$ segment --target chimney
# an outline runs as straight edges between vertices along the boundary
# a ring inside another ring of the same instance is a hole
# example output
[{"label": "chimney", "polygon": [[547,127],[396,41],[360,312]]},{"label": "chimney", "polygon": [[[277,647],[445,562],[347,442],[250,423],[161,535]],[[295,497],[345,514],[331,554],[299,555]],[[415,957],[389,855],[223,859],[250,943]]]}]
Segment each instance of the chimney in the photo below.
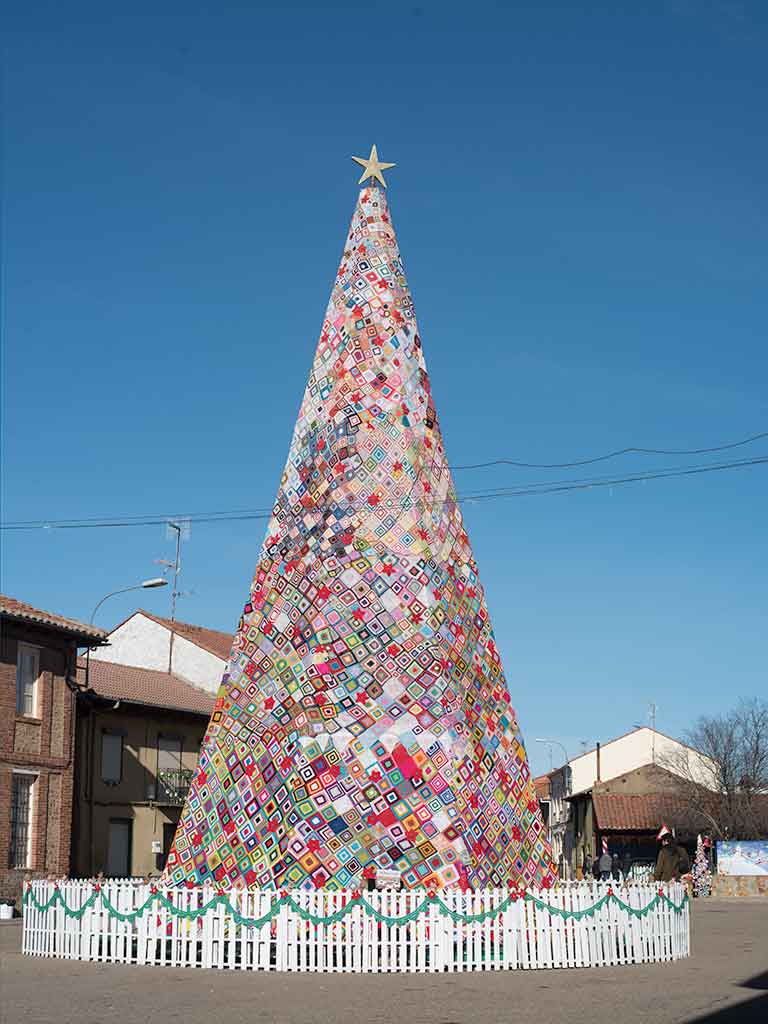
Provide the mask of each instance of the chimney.
[{"label": "chimney", "polygon": [[596,781],[600,782],[601,778],[601,749],[600,744],[598,741],[596,744]]}]

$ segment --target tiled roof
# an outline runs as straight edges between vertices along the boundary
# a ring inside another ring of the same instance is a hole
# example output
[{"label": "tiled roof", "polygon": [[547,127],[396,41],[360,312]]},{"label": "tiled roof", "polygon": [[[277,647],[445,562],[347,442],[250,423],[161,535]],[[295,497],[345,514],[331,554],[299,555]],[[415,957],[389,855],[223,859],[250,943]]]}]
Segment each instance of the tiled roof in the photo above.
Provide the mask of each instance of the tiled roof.
[{"label": "tiled roof", "polygon": [[690,817],[690,809],[684,800],[675,794],[659,792],[639,795],[607,794],[593,791],[592,798],[597,825],[601,831],[656,831],[665,820],[679,820]]},{"label": "tiled roof", "polygon": [[234,635],[186,623],[158,616],[140,608],[138,613],[174,631],[177,635],[182,636],[186,639],[223,660],[228,662]]},{"label": "tiled roof", "polygon": [[544,774],[533,779],[533,783],[539,800],[547,800],[550,796],[550,778],[548,774]]},{"label": "tiled roof", "polygon": [[36,608],[26,603],[4,595],[0,595],[0,616],[55,628],[84,640],[93,640],[98,643],[107,641],[107,633],[97,627],[63,616]]},{"label": "tiled roof", "polygon": [[[215,700],[214,695],[191,684],[177,676],[159,671],[123,665],[91,658],[89,670],[89,690],[106,699],[194,713],[208,717],[212,712]],[[83,687],[86,680],[84,659],[79,659],[79,681]]]}]

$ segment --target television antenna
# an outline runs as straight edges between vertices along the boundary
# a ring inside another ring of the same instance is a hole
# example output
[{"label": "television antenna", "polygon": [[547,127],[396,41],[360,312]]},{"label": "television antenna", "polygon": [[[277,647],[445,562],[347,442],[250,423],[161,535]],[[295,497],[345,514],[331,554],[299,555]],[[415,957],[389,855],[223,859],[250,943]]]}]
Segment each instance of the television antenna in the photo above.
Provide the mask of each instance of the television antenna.
[{"label": "television antenna", "polygon": [[166,572],[173,571],[173,582],[171,594],[171,627],[169,645],[168,674],[172,672],[173,651],[175,632],[173,624],[176,620],[176,606],[178,597],[187,596],[191,591],[184,593],[178,590],[178,580],[181,569],[181,548],[182,540],[188,540],[191,534],[191,524],[188,520],[168,520],[166,524],[166,538],[175,539],[175,557],[173,561],[163,560],[158,560],[158,564],[166,566]]}]

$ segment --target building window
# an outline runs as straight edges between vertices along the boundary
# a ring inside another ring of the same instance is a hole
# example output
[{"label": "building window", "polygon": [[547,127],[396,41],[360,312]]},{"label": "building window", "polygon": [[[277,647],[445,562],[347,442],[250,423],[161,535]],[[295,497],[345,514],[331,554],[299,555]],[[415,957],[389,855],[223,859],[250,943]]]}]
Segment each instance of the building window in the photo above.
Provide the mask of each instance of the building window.
[{"label": "building window", "polygon": [[182,740],[178,737],[159,735],[158,740],[157,767],[157,802],[175,804],[179,803],[178,792],[183,783],[182,760]]},{"label": "building window", "polygon": [[39,674],[39,649],[25,644],[19,644],[17,658],[16,689],[16,709],[18,714],[30,717],[35,717],[37,713],[37,685]]},{"label": "building window", "polygon": [[123,878],[129,877],[131,869],[132,823],[131,819],[109,819],[108,848],[106,870],[106,875],[110,877]]},{"label": "building window", "polygon": [[122,778],[123,744],[123,735],[104,731],[102,737],[101,777],[103,782],[109,785],[117,785]]},{"label": "building window", "polygon": [[29,774],[13,773],[12,787],[9,864],[11,868],[22,869],[31,867],[31,830],[34,786],[38,776]]}]

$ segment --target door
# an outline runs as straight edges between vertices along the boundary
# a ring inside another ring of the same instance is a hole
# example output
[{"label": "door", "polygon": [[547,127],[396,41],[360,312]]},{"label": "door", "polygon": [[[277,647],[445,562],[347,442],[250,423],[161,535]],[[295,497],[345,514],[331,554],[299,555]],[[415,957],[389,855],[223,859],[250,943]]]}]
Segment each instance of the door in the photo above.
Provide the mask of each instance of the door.
[{"label": "door", "polygon": [[123,878],[131,876],[131,855],[132,821],[125,819],[110,819],[109,824],[108,852],[107,857],[106,876]]},{"label": "door", "polygon": [[163,823],[163,837],[162,844],[163,846],[162,853],[158,858],[158,869],[163,871],[166,865],[168,856],[170,852],[177,826],[176,823]]}]

